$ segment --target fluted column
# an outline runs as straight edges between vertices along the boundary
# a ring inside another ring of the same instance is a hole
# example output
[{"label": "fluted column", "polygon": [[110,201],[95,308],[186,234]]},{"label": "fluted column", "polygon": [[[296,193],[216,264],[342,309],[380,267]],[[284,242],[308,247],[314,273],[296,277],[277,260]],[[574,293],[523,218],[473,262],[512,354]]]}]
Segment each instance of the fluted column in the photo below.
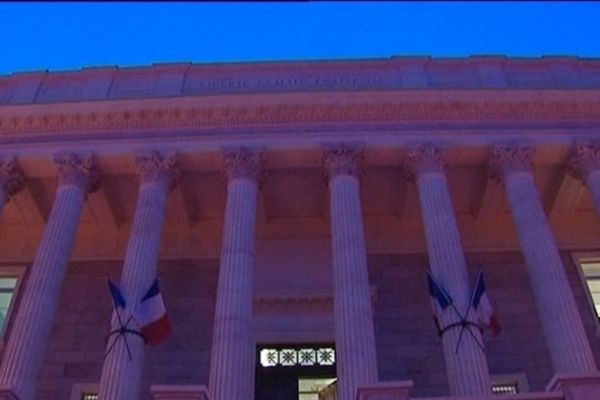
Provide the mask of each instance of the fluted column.
[{"label": "fluted column", "polygon": [[[469,284],[468,271],[457,224],[449,191],[442,151],[430,145],[412,149],[408,153],[407,170],[416,181],[420,199],[423,222],[425,230],[430,268],[433,276],[451,297],[458,312],[472,322],[477,321],[470,303],[471,288]],[[487,395],[491,393],[491,386],[486,356],[480,346],[483,342],[479,330],[468,326],[469,332],[463,332],[460,345],[456,351],[462,327],[457,326],[446,331],[442,337],[442,341],[450,390],[452,395]],[[461,318],[453,307],[448,307],[440,317],[444,327],[460,322]]]},{"label": "fluted column", "polygon": [[331,227],[332,245],[335,331],[338,387],[339,400],[355,400],[358,387],[377,382],[378,378],[376,352],[364,233],[359,188],[358,174],[362,157],[362,150],[341,145],[324,151],[324,161],[329,177]]},{"label": "fluted column", "polygon": [[210,400],[250,400],[254,398],[254,366],[255,348],[252,329],[253,315],[253,279],[258,182],[263,169],[262,153],[241,149],[226,152],[224,157],[225,169],[228,178],[227,197],[216,304],[214,321],[209,382]]},{"label": "fluted column", "polygon": [[11,197],[22,189],[23,185],[23,178],[20,170],[17,165],[16,161],[14,159],[0,160],[0,215],[1,215],[4,207]]},{"label": "fluted column", "polygon": [[592,142],[578,143],[576,146],[569,162],[569,171],[571,175],[583,181],[592,195],[596,211],[600,215],[600,141],[590,141]]},{"label": "fluted column", "polygon": [[[136,209],[126,252],[120,284],[120,289],[129,308],[137,305],[153,283],[157,275],[157,268],[168,194],[175,184],[177,171],[175,153],[152,152],[141,153],[136,156],[136,165],[140,179],[138,198]],[[131,357],[131,361],[123,339],[118,340],[105,358],[101,375],[99,400],[127,400],[138,399],[139,395],[144,362],[144,341],[139,335],[126,333]],[[113,320],[111,331],[119,328],[118,320]],[[117,336],[113,336],[107,344],[107,348],[112,345]],[[136,327],[134,322],[129,328]]]},{"label": "fluted column", "polygon": [[90,158],[74,154],[55,157],[58,168],[59,181],[55,201],[26,284],[5,351],[0,369],[0,388],[12,391],[19,400],[33,400],[36,380],[45,352],[47,341],[52,327],[58,304],[61,290],[86,195],[97,186],[97,175]]},{"label": "fluted column", "polygon": [[548,346],[555,373],[587,373],[596,371],[596,366],[584,328],[552,233],[543,210],[538,191],[534,183],[532,158],[535,149],[522,146],[502,147],[498,146],[492,150],[491,171],[494,178],[503,180],[528,271],[545,338]]}]

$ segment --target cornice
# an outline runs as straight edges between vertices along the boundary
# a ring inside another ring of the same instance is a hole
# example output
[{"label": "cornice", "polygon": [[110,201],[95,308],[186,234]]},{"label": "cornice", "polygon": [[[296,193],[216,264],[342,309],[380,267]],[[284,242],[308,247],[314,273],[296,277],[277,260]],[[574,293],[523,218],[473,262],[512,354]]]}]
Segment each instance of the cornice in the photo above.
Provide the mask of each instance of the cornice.
[{"label": "cornice", "polygon": [[62,134],[78,136],[90,133],[118,131],[126,135],[132,131],[155,130],[211,129],[224,128],[234,129],[248,127],[319,125],[342,123],[365,124],[375,123],[438,122],[468,122],[505,121],[515,122],[564,121],[600,121],[600,102],[554,101],[515,101],[502,102],[452,101],[390,102],[383,103],[371,102],[344,104],[336,103],[322,104],[275,104],[208,107],[172,107],[167,105],[155,108],[129,110],[125,107],[118,110],[65,112],[61,113],[47,112],[42,109],[27,115],[0,113],[0,138],[21,138],[29,136],[41,137]]}]

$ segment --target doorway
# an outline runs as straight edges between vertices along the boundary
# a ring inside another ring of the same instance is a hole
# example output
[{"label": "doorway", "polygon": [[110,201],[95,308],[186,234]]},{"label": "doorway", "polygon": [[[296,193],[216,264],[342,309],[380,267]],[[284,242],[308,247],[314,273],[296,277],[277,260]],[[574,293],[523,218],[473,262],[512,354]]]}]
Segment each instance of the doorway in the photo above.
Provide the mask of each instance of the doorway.
[{"label": "doorway", "polygon": [[335,393],[336,368],[335,363],[335,347],[331,344],[304,344],[291,345],[262,345],[257,347],[256,366],[255,400],[335,400]]}]

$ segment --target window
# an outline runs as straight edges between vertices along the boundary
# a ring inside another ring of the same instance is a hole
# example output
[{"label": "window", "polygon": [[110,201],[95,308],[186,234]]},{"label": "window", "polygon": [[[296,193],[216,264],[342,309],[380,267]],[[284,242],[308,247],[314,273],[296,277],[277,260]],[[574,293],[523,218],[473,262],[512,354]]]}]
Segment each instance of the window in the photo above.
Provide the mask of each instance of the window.
[{"label": "window", "polygon": [[18,280],[18,276],[0,276],[0,331],[4,331],[6,323],[8,319],[9,310],[13,300],[17,285]]},{"label": "window", "polygon": [[[0,339],[4,339],[5,334],[15,302],[16,294],[21,281],[21,278],[25,269],[24,267],[0,267]],[[3,344],[0,340],[0,346]]]},{"label": "window", "polygon": [[581,271],[589,292],[590,301],[595,313],[596,317],[600,319],[600,257],[593,258],[583,257],[578,260]]}]

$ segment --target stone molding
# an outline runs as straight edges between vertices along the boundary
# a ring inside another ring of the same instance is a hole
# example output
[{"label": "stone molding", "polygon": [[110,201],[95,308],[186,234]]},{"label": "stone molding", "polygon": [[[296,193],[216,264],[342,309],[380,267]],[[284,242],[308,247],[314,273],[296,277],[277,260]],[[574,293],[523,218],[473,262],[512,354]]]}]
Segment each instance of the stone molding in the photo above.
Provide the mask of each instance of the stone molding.
[{"label": "stone molding", "polygon": [[198,64],[186,63],[158,64],[120,69],[116,67],[85,68],[79,71],[49,73],[45,71],[20,73],[9,76],[0,76],[0,105],[39,104],[96,100],[135,99],[180,96],[202,96],[235,94],[361,90],[460,89],[529,89],[552,88],[571,89],[600,87],[598,61],[571,57],[549,57],[522,59],[498,56],[479,56],[464,58],[441,59],[428,57],[395,57],[371,60],[334,60],[225,64]]},{"label": "stone molding", "polygon": [[0,183],[5,194],[8,199],[23,189],[24,184],[22,171],[20,169],[15,158],[10,158],[6,160],[0,160]]},{"label": "stone molding", "polygon": [[147,182],[164,181],[172,191],[179,183],[180,171],[178,165],[175,151],[163,152],[156,150],[151,151],[137,152],[135,158],[136,169],[142,182]]},{"label": "stone molding", "polygon": [[413,381],[406,380],[408,381],[393,381],[379,382],[367,385],[359,386],[357,389],[357,393],[356,400],[411,400],[411,393],[413,386]]},{"label": "stone molding", "polygon": [[252,106],[185,107],[177,106],[146,109],[132,109],[136,106],[133,102],[131,110],[126,103],[119,110],[103,111],[81,111],[57,113],[42,112],[25,115],[13,115],[0,109],[0,138],[31,136],[52,136],[59,134],[74,136],[120,131],[155,129],[173,130],[190,129],[210,129],[257,126],[263,128],[267,125],[274,126],[291,126],[309,124],[359,123],[370,124],[374,123],[441,122],[481,121],[485,122],[558,121],[599,121],[600,102],[529,102],[525,101],[503,102],[471,102],[456,100],[457,101],[363,103],[341,104],[276,104]]},{"label": "stone molding", "polygon": [[91,154],[68,153],[55,155],[54,161],[57,166],[58,170],[59,185],[74,185],[80,188],[86,194],[94,192],[99,187],[99,172]]},{"label": "stone molding", "polygon": [[417,146],[413,147],[408,150],[405,162],[405,175],[410,179],[414,181],[422,174],[427,173],[435,173],[446,174],[447,166],[445,159],[445,149],[429,143],[422,146]]},{"label": "stone molding", "polygon": [[584,180],[586,175],[595,170],[600,170],[600,140],[596,140],[597,141],[581,142],[577,143],[567,165],[570,174],[577,179]]},{"label": "stone molding", "polygon": [[154,400],[208,400],[208,391],[205,385],[151,385],[150,391]]},{"label": "stone molding", "polygon": [[491,155],[489,161],[489,172],[492,179],[501,182],[509,175],[519,172],[533,173],[533,157],[535,153],[535,148],[525,145],[518,144],[514,145],[500,145],[494,146],[491,150]]},{"label": "stone molding", "polygon": [[323,153],[322,160],[324,175],[328,177],[329,180],[340,175],[349,175],[358,178],[361,172],[364,158],[364,151],[362,145],[358,145],[343,143],[333,145],[326,145]]},{"label": "stone molding", "polygon": [[229,181],[236,179],[249,179],[261,184],[264,177],[265,169],[265,161],[263,151],[259,150],[253,150],[242,146],[234,149],[225,149],[223,156],[224,171]]}]

